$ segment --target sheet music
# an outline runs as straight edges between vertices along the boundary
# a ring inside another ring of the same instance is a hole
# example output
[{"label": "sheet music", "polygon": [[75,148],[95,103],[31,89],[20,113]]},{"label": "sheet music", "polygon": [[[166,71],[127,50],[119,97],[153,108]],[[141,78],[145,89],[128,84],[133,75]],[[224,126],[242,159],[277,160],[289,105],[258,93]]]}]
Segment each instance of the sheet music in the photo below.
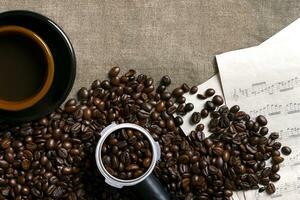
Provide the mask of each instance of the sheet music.
[{"label": "sheet music", "polygon": [[[249,113],[253,117],[261,114],[266,115],[269,120],[268,126],[271,130],[281,132],[281,142],[285,145],[289,145],[294,150],[289,157],[285,157],[286,161],[282,164],[280,173],[285,174],[279,182],[275,184],[279,190],[273,195],[259,194],[255,191],[245,192],[247,199],[300,199],[299,195],[299,177],[295,178],[295,170],[298,174],[300,171],[299,165],[300,161],[300,149],[299,145],[300,139],[300,96],[299,78],[300,76],[300,50],[299,46],[300,40],[298,38],[300,31],[300,21],[298,20],[292,24],[295,28],[287,28],[273,37],[272,42],[267,41],[261,46],[226,53],[217,56],[217,61],[219,68],[226,103],[230,105],[239,104],[243,110]],[[294,34],[290,34],[298,37],[293,41],[289,35],[289,32]],[[288,184],[290,189],[284,189]],[[297,31],[295,35],[293,29]],[[287,39],[283,43],[282,39]]]},{"label": "sheet music", "polygon": [[[300,32],[300,18],[267,40],[263,43],[261,45],[271,44],[289,40],[293,42],[299,38]],[[208,88],[213,88],[217,91],[216,93],[220,95],[222,94],[221,84],[219,74],[216,74],[204,83],[198,86],[198,92],[204,92]],[[284,83],[282,84],[274,82],[270,83],[261,82],[261,83],[252,84],[257,88],[261,85],[265,86],[264,92],[270,95],[281,90],[285,90],[284,85],[283,87]],[[286,137],[285,139],[296,137],[300,137],[300,125],[298,126],[293,126],[289,128],[285,128],[278,130],[281,137]],[[256,198],[254,191],[249,191],[245,193],[243,192],[234,192],[232,199],[237,200],[246,200],[245,195],[251,200]],[[200,110],[204,105],[205,101],[201,101],[195,98],[197,96],[193,95],[186,94],[187,102],[191,102],[194,104],[195,110]],[[189,118],[192,113],[190,113],[183,117],[184,123],[181,128],[186,135],[196,128],[193,126],[189,123]],[[294,77],[289,80],[282,80],[287,82],[288,88],[292,87],[294,88],[299,87],[299,77]],[[296,155],[287,157],[285,163],[299,163],[299,152],[294,154]],[[209,119],[205,119],[200,122],[206,125],[208,124]],[[255,92],[251,86],[246,88],[238,88],[242,90],[248,89],[252,89],[251,92]],[[272,107],[272,103],[270,106],[271,111],[276,108],[276,106]],[[242,98],[243,94],[237,94]],[[246,91],[244,93],[249,92],[251,91]],[[261,91],[257,91],[257,95],[258,93]],[[293,161],[298,159],[298,161]],[[207,133],[207,130],[204,131]]]},{"label": "sheet music", "polygon": [[237,88],[233,90],[232,98],[233,98],[237,101],[242,98],[247,98],[251,96],[256,96],[263,95],[267,94],[272,95],[276,93],[283,93],[287,91],[295,89],[299,87],[300,87],[300,78],[298,77],[294,77],[288,80],[285,80],[273,83],[268,83],[265,81],[254,83],[248,88]]}]

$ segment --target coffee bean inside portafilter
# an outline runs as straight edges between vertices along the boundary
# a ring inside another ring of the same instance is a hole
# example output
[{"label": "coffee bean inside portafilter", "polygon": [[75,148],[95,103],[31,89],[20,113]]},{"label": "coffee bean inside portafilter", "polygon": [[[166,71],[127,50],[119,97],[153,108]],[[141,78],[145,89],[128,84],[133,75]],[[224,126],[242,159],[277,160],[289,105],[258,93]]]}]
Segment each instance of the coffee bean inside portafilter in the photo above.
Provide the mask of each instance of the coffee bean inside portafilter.
[{"label": "coffee bean inside portafilter", "polygon": [[133,179],[137,178],[145,173],[150,166],[152,159],[152,151],[149,140],[147,138],[144,134],[136,130],[127,128],[129,129],[124,129],[118,130],[109,135],[104,142],[101,151],[101,159],[103,164],[105,168],[111,175],[116,177],[120,179]]},{"label": "coffee bean inside portafilter", "polygon": [[[64,107],[39,120],[22,124],[13,125],[1,124],[0,131],[0,199],[67,199],[71,200],[92,199],[137,199],[129,188],[117,189],[108,186],[99,172],[94,159],[96,145],[100,137],[100,132],[112,122],[121,123],[127,122],[137,124],[147,129],[154,139],[159,142],[161,149],[161,158],[155,167],[154,173],[168,190],[172,194],[172,198],[183,199],[229,199],[233,191],[259,188],[259,191],[274,192],[276,187],[271,183],[280,179],[278,172],[284,159],[281,155],[280,151],[287,156],[292,150],[288,147],[281,148],[281,143],[276,141],[279,137],[279,133],[271,133],[266,126],[267,120],[261,116],[253,120],[237,106],[229,108],[223,105],[223,99],[215,94],[214,90],[201,91],[195,86],[190,87],[185,83],[171,91],[168,89],[172,82],[169,76],[163,76],[158,87],[154,87],[154,79],[144,74],[137,74],[135,70],[130,70],[122,75],[119,67],[113,67],[109,72],[108,78],[104,80],[95,80],[89,88],[83,86],[78,92],[78,97],[67,101]],[[189,112],[197,112],[195,119],[195,130],[187,138],[182,132],[179,126],[183,124],[182,116]],[[195,110],[193,105],[182,95],[186,93],[197,95],[199,100],[207,99],[203,110]],[[212,135],[203,132],[204,128],[198,113],[200,113],[201,118],[210,117],[211,121],[208,127]],[[268,166],[268,158],[272,161],[272,165]],[[179,114],[174,118],[174,113]]]}]

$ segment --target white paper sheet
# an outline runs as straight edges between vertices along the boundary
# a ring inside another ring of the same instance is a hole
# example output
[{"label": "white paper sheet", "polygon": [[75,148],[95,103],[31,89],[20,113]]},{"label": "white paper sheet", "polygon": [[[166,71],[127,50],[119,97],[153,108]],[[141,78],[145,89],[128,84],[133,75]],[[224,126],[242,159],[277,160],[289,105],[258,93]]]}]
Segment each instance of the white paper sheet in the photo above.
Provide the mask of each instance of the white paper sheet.
[{"label": "white paper sheet", "polygon": [[296,144],[300,142],[300,122],[296,119],[300,117],[300,80],[300,50],[299,46],[300,42],[299,36],[300,30],[300,20],[297,20],[289,26],[264,43],[260,46],[226,53],[217,56],[217,61],[221,77],[226,103],[230,105],[239,104],[243,110],[247,111],[253,116],[260,114],[266,115],[269,120],[268,126],[271,130],[280,132],[282,137],[281,140],[283,144],[291,146],[294,152],[289,156],[285,158],[286,160],[282,166],[280,173],[282,176],[281,180],[275,184],[278,190],[274,195],[269,196],[264,193],[258,194],[257,191],[250,191],[245,193],[247,199],[290,199],[300,199],[299,184],[300,147]]},{"label": "white paper sheet", "polygon": [[[289,25],[261,44],[260,46],[265,45],[277,43],[282,43],[283,41],[286,43],[288,42],[293,43],[296,41],[300,41],[300,17],[299,19],[295,21]],[[203,83],[198,86],[198,92],[203,92],[208,88],[213,88],[215,89],[217,94],[223,96],[223,94],[219,75],[218,73],[212,77],[207,81]],[[187,99],[187,102],[191,102],[194,104],[195,108],[194,110],[198,110],[199,111],[203,108],[205,101],[201,101],[196,98],[196,95],[192,95],[186,94],[184,95]],[[190,132],[195,129],[195,126],[190,124],[189,121],[189,117],[190,117],[192,113],[188,113],[187,115],[183,117],[184,121],[184,123],[181,127],[183,131],[188,136]],[[297,78],[297,80],[293,82],[297,82],[296,87],[300,86],[300,79],[298,80]],[[207,124],[208,119],[202,121]]]},{"label": "white paper sheet", "polygon": [[[292,42],[300,40],[300,18],[267,40],[260,45],[279,43],[283,41],[288,42]],[[221,88],[221,84],[219,74],[216,74],[204,83],[198,86],[198,91],[203,93],[205,89],[209,88],[213,88],[217,91],[216,94],[223,95]],[[187,102],[192,102],[194,105],[196,110],[200,111],[203,108],[205,101],[201,101],[196,99],[196,95],[192,95],[186,94]],[[189,123],[189,118],[192,113],[191,113],[183,117],[184,123],[181,128],[187,136],[195,127]],[[234,192],[233,199],[236,200],[244,200],[247,193],[248,195],[248,199],[256,199],[256,193],[250,191],[245,194],[242,192]],[[293,127],[295,128],[286,129],[285,132],[287,133],[286,135],[297,137],[299,135],[300,131],[299,127]],[[293,157],[288,157],[285,163],[289,162],[293,162]],[[206,126],[208,122],[208,118],[201,121]],[[206,129],[204,133],[207,133]],[[283,129],[281,133],[282,136]],[[296,159],[298,158],[296,155]]]}]

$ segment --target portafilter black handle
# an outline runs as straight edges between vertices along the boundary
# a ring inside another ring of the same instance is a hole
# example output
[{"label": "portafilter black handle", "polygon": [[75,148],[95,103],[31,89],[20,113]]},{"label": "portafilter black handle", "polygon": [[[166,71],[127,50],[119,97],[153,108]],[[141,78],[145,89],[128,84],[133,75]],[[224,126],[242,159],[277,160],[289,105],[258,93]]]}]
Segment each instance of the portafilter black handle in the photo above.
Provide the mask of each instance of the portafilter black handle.
[{"label": "portafilter black handle", "polygon": [[132,187],[132,188],[137,196],[140,198],[138,199],[147,200],[170,200],[170,196],[169,194],[164,188],[161,184],[153,174],[150,174],[146,179],[139,183],[133,186]]}]

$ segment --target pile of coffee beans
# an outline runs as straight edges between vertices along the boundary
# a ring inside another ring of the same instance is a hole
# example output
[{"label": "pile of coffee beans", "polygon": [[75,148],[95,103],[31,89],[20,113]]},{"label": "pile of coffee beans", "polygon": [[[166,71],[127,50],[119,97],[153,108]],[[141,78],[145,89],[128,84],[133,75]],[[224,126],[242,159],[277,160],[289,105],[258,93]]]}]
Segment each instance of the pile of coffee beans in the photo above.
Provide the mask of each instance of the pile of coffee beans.
[{"label": "pile of coffee beans", "polygon": [[[211,109],[223,103],[220,97],[216,96],[212,99],[213,105],[207,101],[206,106],[202,111],[206,109],[210,112],[211,119],[209,125],[209,130],[212,134],[208,137],[204,138],[200,130],[193,131],[189,137],[189,141],[194,144],[195,150],[201,154],[201,158],[191,163],[192,166],[200,166],[201,170],[200,174],[207,180],[207,185],[201,187],[209,195],[213,194],[220,197],[225,196],[230,196],[232,190],[237,190],[260,189],[260,191],[266,190],[269,195],[275,192],[275,188],[272,182],[277,182],[281,176],[277,173],[280,167],[280,163],[284,160],[279,151],[281,147],[281,143],[276,141],[279,137],[278,133],[273,132],[266,137],[269,131],[267,127],[267,119],[263,116],[258,116],[255,121],[250,119],[250,116],[244,112],[236,105],[230,108],[224,105],[218,108]],[[271,158],[271,166],[266,165]],[[286,150],[291,148],[285,147],[282,151]]]},{"label": "pile of coffee beans", "polygon": [[[47,199],[91,200],[98,199],[137,199],[129,188],[117,189],[109,186],[105,183],[95,163],[95,148],[100,136],[100,132],[112,122],[119,123],[129,122],[137,124],[148,130],[154,139],[159,142],[162,154],[160,161],[156,164],[154,172],[157,177],[171,194],[172,199],[230,199],[233,191],[238,190],[259,189],[270,194],[275,192],[275,188],[272,182],[280,180],[278,172],[284,159],[280,154],[288,155],[292,150],[288,147],[281,148],[281,143],[276,141],[279,137],[278,133],[269,133],[266,117],[259,116],[254,120],[237,106],[229,108],[225,106],[222,97],[216,94],[213,89],[198,92],[198,87],[183,84],[172,91],[167,90],[171,83],[171,79],[168,75],[163,76],[158,86],[154,87],[154,79],[143,74],[137,74],[135,70],[130,70],[124,74],[120,74],[120,67],[113,67],[109,72],[109,78],[105,80],[95,80],[89,88],[83,87],[79,90],[77,99],[69,99],[65,105],[44,118],[27,123],[11,125],[5,124],[0,124],[0,199]],[[190,122],[195,124],[195,130],[187,138],[182,132],[179,126],[183,124],[182,116],[189,112],[195,112]],[[195,110],[192,102],[186,102],[185,93],[196,95],[199,100],[206,101],[204,110]],[[203,133],[204,127],[200,120],[206,117],[211,117],[209,128],[210,133]],[[117,157],[119,164],[114,157],[114,166],[120,177],[120,163],[121,157]],[[130,178],[127,173],[124,178]],[[269,159],[272,165],[268,166]],[[121,142],[120,138],[114,138]],[[175,112],[178,116],[174,117]]]},{"label": "pile of coffee beans", "polygon": [[150,143],[148,139],[144,134],[137,130],[128,128],[124,129],[118,130],[109,135],[105,140],[101,150],[101,158],[103,164],[105,168],[111,175],[116,177],[120,179],[134,179],[139,177],[145,173],[149,167],[152,161],[152,149]]}]

